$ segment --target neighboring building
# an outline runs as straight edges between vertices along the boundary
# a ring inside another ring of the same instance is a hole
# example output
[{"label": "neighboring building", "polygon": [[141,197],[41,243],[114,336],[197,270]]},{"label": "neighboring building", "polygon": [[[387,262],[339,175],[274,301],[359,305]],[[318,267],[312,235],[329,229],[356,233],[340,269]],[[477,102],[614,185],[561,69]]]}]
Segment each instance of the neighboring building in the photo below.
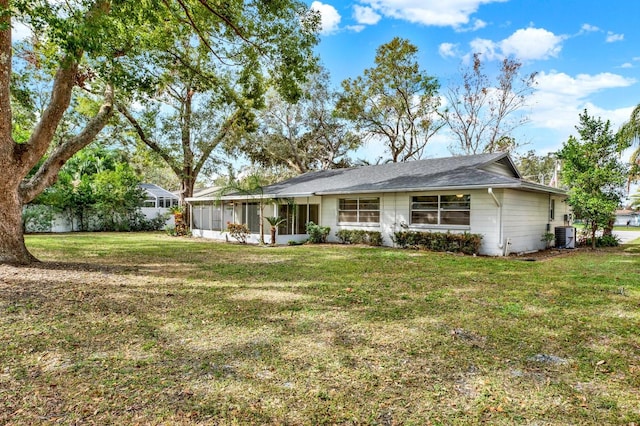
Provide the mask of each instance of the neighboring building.
[{"label": "neighboring building", "polygon": [[[422,160],[408,162],[310,172],[276,184],[264,187],[261,195],[228,194],[224,196],[204,196],[187,198],[187,202],[193,206],[192,231],[194,236],[224,240],[228,238],[225,232],[227,222],[247,224],[252,233],[250,241],[258,242],[260,204],[265,202],[264,216],[283,216],[288,220],[279,230],[276,243],[306,240],[305,224],[310,221],[331,228],[330,241],[336,241],[335,232],[341,229],[359,229],[381,231],[385,245],[392,246],[394,232],[405,230],[466,233],[480,233],[483,237],[480,254],[500,256],[510,253],[534,251],[544,249],[543,233],[554,232],[554,227],[568,225],[571,217],[564,190],[524,181],[508,154],[496,153]],[[269,225],[265,222],[265,241],[269,242]]]},{"label": "neighboring building", "polygon": [[146,197],[142,207],[149,208],[169,208],[173,206],[177,206],[179,203],[179,197],[176,195],[154,184],[149,184],[143,183],[138,186],[145,191]]},{"label": "neighboring building", "polygon": [[629,209],[623,209],[621,210],[617,210],[615,214],[616,215],[615,226],[632,226],[636,227],[640,226],[640,216],[638,211]]}]

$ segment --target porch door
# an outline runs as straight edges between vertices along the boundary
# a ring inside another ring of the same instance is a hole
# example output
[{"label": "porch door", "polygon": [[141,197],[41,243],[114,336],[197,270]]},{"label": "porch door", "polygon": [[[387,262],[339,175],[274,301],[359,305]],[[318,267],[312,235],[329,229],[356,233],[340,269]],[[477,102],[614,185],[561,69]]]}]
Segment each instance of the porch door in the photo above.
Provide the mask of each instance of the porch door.
[{"label": "porch door", "polygon": [[259,203],[244,203],[242,207],[242,223],[246,224],[249,229],[252,233],[258,233],[260,229],[259,222]]},{"label": "porch door", "polygon": [[315,224],[319,224],[319,204],[309,204],[307,205],[299,205],[296,214],[296,234],[306,234],[306,224],[309,222],[314,222]]}]

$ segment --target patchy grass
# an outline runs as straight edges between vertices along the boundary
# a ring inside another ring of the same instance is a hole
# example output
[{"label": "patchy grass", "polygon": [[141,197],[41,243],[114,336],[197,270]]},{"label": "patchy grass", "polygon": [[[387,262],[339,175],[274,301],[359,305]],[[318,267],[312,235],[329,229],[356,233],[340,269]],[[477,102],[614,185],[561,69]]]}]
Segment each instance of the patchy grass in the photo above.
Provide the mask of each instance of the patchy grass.
[{"label": "patchy grass", "polygon": [[30,268],[0,267],[0,423],[5,424],[395,424],[640,424],[640,251],[636,245],[594,252],[580,251],[534,262],[349,246],[255,247],[167,237],[159,234],[104,234],[29,235],[27,245],[44,263]]}]

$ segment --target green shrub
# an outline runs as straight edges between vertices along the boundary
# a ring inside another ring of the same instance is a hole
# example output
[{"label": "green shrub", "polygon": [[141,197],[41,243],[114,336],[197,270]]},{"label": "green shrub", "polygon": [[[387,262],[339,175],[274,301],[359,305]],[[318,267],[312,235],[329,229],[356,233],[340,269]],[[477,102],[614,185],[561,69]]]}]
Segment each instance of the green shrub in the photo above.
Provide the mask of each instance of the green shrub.
[{"label": "green shrub", "polygon": [[418,249],[442,252],[451,252],[469,254],[478,254],[482,237],[480,234],[463,233],[461,234],[454,233],[405,231],[394,232],[393,240],[395,244],[401,248],[407,248]]},{"label": "green shrub", "polygon": [[344,229],[336,232],[336,237],[344,244],[365,244],[373,246],[382,246],[382,234],[378,231],[352,230],[348,230]]},{"label": "green shrub", "polygon": [[311,243],[325,243],[330,231],[330,227],[328,227],[317,225],[313,222],[308,222],[306,225],[306,230],[309,237],[308,241]]},{"label": "green shrub", "polygon": [[[619,238],[613,235],[606,235],[602,236],[596,237],[596,247],[616,247],[620,245],[620,241]],[[590,237],[588,237],[581,241],[581,245],[585,245],[590,247],[592,241]]]}]

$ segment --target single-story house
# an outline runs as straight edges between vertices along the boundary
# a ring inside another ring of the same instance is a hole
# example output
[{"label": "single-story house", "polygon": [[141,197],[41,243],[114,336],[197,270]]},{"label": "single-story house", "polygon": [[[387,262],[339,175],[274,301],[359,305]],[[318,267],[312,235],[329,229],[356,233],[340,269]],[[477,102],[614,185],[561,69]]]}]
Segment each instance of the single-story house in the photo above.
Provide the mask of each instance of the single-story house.
[{"label": "single-story house", "polygon": [[145,193],[146,197],[143,203],[142,207],[151,208],[169,208],[173,206],[177,206],[179,203],[179,197],[173,193],[155,184],[142,183],[138,185]]},{"label": "single-story house", "polygon": [[[553,233],[555,227],[570,225],[571,217],[564,190],[525,181],[507,153],[495,153],[466,156],[460,156],[311,172],[262,188],[260,194],[249,195],[238,193],[214,196],[194,197],[186,199],[193,209],[191,229],[193,236],[225,240],[229,239],[225,231],[228,222],[246,224],[252,233],[249,241],[257,243],[259,235],[260,207],[264,208],[263,217],[279,216],[287,219],[280,228],[275,242],[281,244],[307,239],[305,227],[309,221],[332,228],[328,241],[338,241],[335,232],[341,229],[355,229],[381,231],[384,245],[393,246],[393,233],[404,230],[482,234],[480,254],[496,256],[540,250],[545,248],[544,233]],[[264,231],[266,243],[270,243],[269,226],[265,220]]]},{"label": "single-story house", "polygon": [[615,222],[615,226],[632,226],[636,227],[640,226],[640,212],[636,210],[630,209],[620,209],[615,212],[616,217]]}]

